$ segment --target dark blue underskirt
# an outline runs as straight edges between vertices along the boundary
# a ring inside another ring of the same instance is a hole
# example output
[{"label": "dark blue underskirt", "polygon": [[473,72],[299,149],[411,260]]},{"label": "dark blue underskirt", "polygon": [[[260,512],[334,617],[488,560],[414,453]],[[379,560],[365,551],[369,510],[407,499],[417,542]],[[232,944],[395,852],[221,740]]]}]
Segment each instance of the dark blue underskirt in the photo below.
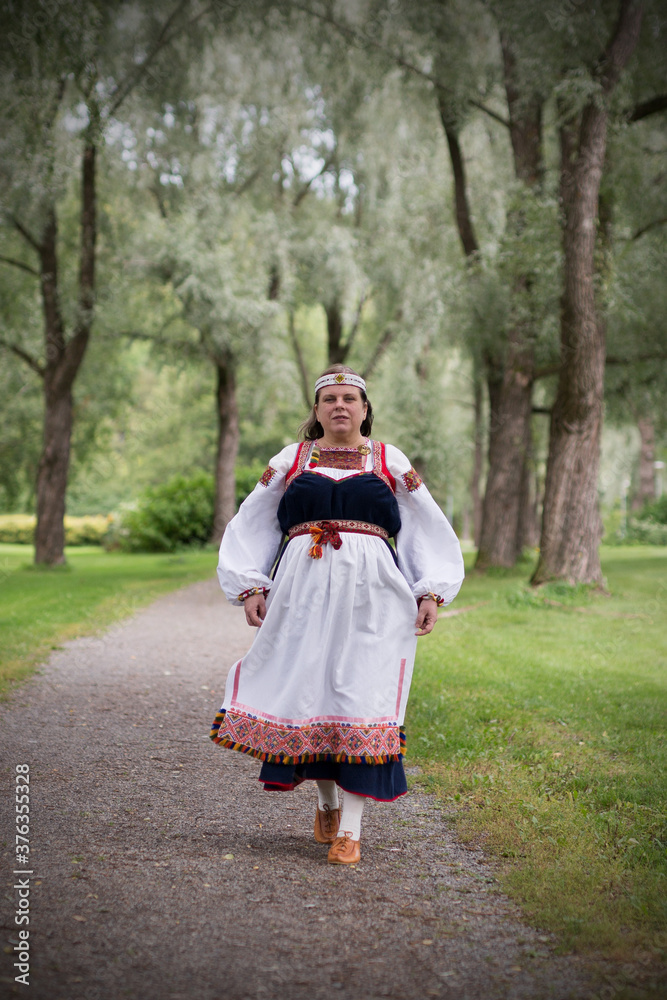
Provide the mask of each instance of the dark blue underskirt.
[{"label": "dark blue underskirt", "polygon": [[344,790],[380,801],[392,801],[408,792],[402,759],[381,764],[362,764],[318,762],[298,764],[280,764],[263,762],[259,777],[266,791],[289,791],[305,780],[332,780]]}]

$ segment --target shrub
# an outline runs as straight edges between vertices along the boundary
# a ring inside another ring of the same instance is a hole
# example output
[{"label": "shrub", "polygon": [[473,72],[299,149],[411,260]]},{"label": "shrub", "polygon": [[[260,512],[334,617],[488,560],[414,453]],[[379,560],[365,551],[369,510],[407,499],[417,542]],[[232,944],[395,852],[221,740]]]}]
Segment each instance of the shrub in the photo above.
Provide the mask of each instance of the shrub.
[{"label": "shrub", "polygon": [[626,535],[626,541],[642,544],[663,545],[667,545],[667,523],[662,523],[650,518],[630,518]]},{"label": "shrub", "polygon": [[645,506],[637,516],[637,519],[643,521],[651,521],[658,524],[667,525],[667,493],[652,503]]},{"label": "shrub", "polygon": [[639,513],[628,518],[626,530],[620,520],[621,516],[620,512],[616,512],[615,524],[613,530],[609,530],[605,536],[605,540],[608,544],[617,545],[647,544],[652,545],[667,545],[667,493],[654,502],[645,506]]},{"label": "shrub", "polygon": [[[65,516],[65,542],[66,546],[101,545],[109,528],[110,518],[103,515],[77,517],[71,516]],[[35,515],[17,514],[15,515],[0,515],[0,543],[27,544],[33,544],[36,519]]]},{"label": "shrub", "polygon": [[0,515],[0,542],[14,544],[32,544],[36,519],[34,515],[20,514],[10,515]]},{"label": "shrub", "polygon": [[237,467],[235,471],[236,485],[236,491],[235,495],[237,508],[254,489],[258,481],[265,470],[265,465],[260,462],[254,462],[250,465],[241,465]]},{"label": "shrub", "polygon": [[108,548],[117,547],[130,552],[146,551],[161,552],[171,552],[185,545],[203,545],[211,538],[213,527],[214,502],[215,490],[213,477],[203,471],[191,477],[177,476],[159,486],[147,488],[134,506],[121,511],[118,517],[111,525],[106,543]]}]

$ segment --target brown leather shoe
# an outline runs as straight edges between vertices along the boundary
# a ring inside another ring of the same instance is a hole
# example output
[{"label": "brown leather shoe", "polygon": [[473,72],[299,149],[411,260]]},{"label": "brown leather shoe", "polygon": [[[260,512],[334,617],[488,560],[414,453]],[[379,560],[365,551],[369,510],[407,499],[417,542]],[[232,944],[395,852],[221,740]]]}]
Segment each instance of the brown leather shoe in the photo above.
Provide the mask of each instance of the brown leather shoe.
[{"label": "brown leather shoe", "polygon": [[331,809],[325,805],[324,810],[317,809],[314,830],[314,835],[316,842],[324,844],[333,844],[337,836],[340,819],[340,809]]},{"label": "brown leather shoe", "polygon": [[329,850],[327,859],[329,863],[338,864],[355,864],[360,861],[360,841],[353,841],[349,832],[343,832],[343,835],[336,838]]}]

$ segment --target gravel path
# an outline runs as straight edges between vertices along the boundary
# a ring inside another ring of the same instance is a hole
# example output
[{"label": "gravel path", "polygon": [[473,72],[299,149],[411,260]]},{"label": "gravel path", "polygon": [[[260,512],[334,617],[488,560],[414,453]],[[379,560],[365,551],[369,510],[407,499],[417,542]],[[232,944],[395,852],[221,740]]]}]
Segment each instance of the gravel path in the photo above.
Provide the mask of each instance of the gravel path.
[{"label": "gravel path", "polygon": [[[252,637],[240,609],[230,607],[211,580],[170,595],[102,636],[72,641],[0,708],[0,730],[6,803],[1,810],[3,854],[3,961],[0,995],[25,995],[34,1000],[187,1000],[261,1000],[456,998],[460,1000],[580,1000],[596,996],[576,960],[553,956],[548,938],[522,923],[516,908],[497,889],[493,867],[481,853],[458,844],[437,801],[416,791],[393,804],[369,803],[364,816],[361,863],[354,869],[330,866],[311,834],[316,798],[311,782],[292,793],[265,793],[257,781],[258,762],[210,743],[208,727],[221,701],[225,670],[242,654]],[[16,764],[29,763],[31,798],[30,987],[15,984],[9,949],[17,942],[13,792]]]}]

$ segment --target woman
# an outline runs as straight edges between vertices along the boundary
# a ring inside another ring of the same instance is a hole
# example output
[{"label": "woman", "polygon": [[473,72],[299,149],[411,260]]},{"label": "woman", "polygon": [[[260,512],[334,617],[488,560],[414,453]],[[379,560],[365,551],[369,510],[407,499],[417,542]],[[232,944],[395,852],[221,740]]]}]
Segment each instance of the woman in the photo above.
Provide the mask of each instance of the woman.
[{"label": "woman", "polygon": [[[221,544],[218,574],[222,588],[230,602],[244,605],[247,623],[259,629],[249,653],[230,670],[223,704],[210,735],[215,742],[263,760],[259,777],[267,790],[290,790],[307,778],[317,781],[316,841],[329,844],[328,862],[351,865],[360,859],[360,825],[365,797],[389,802],[408,791],[402,764],[404,744],[402,728],[418,637],[432,631],[439,607],[453,601],[464,578],[461,552],[455,533],[406,457],[396,448],[371,440],[372,410],[363,378],[350,368],[334,364],[315,383],[315,403],[301,443],[289,445],[272,459],[262,478],[228,526]],[[342,813],[339,805],[338,788],[343,790]],[[283,538],[285,545],[271,575]]]}]

